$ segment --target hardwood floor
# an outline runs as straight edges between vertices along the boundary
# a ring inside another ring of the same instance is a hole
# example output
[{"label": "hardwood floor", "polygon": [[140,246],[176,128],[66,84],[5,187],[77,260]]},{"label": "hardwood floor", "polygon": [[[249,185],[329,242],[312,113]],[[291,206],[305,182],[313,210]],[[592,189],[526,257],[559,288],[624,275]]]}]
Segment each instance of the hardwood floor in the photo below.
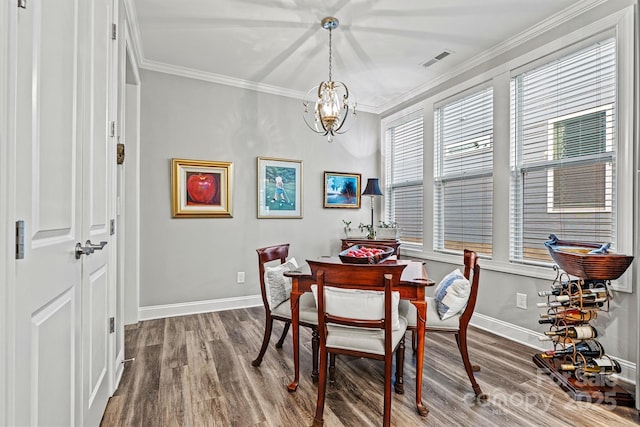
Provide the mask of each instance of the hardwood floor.
[{"label": "hardwood floor", "polygon": [[[282,349],[276,350],[275,344],[282,330],[282,322],[275,322],[271,343],[260,368],[250,366],[261,345],[264,318],[262,307],[145,321],[126,328],[126,358],[136,358],[126,365],[120,386],[108,404],[101,426],[303,426],[311,424],[315,410],[316,387],[311,380],[311,335],[309,329],[301,328],[301,381],[297,392],[288,394],[286,386],[292,377],[293,367],[290,335]],[[425,425],[430,426],[631,426],[640,423],[637,411],[633,408],[616,407],[572,401],[546,374],[539,374],[531,359],[533,349],[471,327],[469,333],[469,350],[472,363],[480,365],[482,370],[475,376],[489,399],[485,402],[476,401],[453,338],[436,334],[426,336],[423,400],[430,412],[424,419],[415,412],[415,361],[408,345],[405,362],[405,395],[393,395],[392,423],[397,426]],[[382,363],[370,360],[342,357],[336,361],[336,383],[328,388],[325,410],[325,426],[378,426],[382,419]]]}]

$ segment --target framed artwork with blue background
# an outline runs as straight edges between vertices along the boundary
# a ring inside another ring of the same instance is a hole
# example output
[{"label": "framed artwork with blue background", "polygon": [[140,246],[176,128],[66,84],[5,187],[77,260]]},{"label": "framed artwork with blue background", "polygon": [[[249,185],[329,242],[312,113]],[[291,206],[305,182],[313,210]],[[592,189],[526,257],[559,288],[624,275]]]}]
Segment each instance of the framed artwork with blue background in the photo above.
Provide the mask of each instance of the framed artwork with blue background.
[{"label": "framed artwork with blue background", "polygon": [[351,173],[329,172],[325,171],[324,175],[323,208],[360,208],[361,198],[361,174],[355,173]]}]

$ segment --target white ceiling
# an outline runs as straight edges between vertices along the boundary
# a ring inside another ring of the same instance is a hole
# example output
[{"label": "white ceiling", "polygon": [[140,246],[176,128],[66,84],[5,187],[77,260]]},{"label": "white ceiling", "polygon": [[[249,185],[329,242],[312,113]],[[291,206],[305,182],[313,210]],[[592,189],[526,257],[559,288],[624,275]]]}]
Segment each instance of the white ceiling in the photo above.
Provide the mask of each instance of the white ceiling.
[{"label": "white ceiling", "polygon": [[[398,102],[409,93],[419,93],[439,76],[454,73],[491,51],[496,51],[535,32],[533,28],[541,22],[554,23],[574,14],[592,0],[275,0],[128,0],[135,14],[133,25],[141,67],[192,76],[218,82],[301,98],[309,89],[328,78],[328,48],[329,32],[320,27],[321,18],[334,15],[341,23],[333,33],[333,79],[345,82],[356,97],[361,110],[380,112]],[[446,50],[453,54],[425,70],[421,64]]]}]

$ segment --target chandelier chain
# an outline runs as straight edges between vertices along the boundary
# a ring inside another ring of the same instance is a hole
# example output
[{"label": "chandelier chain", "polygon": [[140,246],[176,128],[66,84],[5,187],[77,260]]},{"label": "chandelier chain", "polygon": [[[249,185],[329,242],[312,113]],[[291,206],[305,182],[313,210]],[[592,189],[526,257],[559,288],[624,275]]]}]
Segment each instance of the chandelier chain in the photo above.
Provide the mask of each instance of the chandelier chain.
[{"label": "chandelier chain", "polygon": [[332,29],[333,28],[329,27],[329,81],[332,81]]}]

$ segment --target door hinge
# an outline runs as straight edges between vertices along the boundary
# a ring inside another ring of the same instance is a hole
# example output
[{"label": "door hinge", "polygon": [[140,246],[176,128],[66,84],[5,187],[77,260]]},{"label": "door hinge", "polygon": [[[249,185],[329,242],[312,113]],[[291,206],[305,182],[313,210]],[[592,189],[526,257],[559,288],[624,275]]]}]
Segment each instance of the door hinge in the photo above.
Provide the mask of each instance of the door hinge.
[{"label": "door hinge", "polygon": [[109,333],[114,333],[115,331],[115,319],[114,317],[110,317],[109,320]]},{"label": "door hinge", "polygon": [[15,259],[24,259],[24,220],[17,220],[16,223],[16,250]]},{"label": "door hinge", "polygon": [[17,6],[20,8],[26,9],[27,4],[27,0],[17,0]]},{"label": "door hinge", "polygon": [[111,121],[110,124],[110,129],[109,134],[110,132],[110,137],[115,137],[116,122],[115,121]]},{"label": "door hinge", "polygon": [[110,222],[110,235],[114,235],[115,233],[115,219],[111,219]]},{"label": "door hinge", "polygon": [[116,40],[117,38],[117,24],[113,23],[112,24],[112,31],[111,36],[112,40]]}]

